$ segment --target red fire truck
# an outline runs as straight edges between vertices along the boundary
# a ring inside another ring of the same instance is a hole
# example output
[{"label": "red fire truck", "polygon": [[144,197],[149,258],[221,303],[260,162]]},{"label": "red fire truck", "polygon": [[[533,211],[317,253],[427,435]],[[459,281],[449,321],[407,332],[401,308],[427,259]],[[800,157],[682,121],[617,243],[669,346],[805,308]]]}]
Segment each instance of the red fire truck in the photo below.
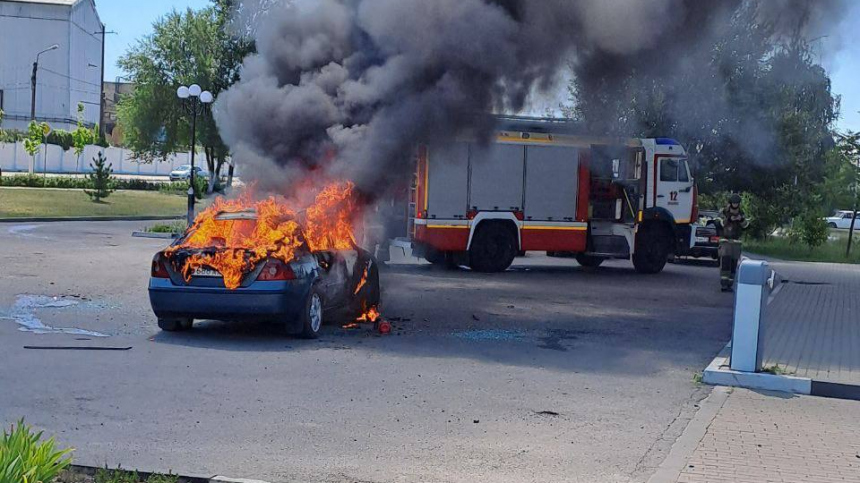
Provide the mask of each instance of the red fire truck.
[{"label": "red fire truck", "polygon": [[697,218],[696,188],[688,166],[685,149],[673,139],[612,139],[577,135],[569,122],[530,118],[499,118],[494,138],[488,142],[465,138],[446,143],[429,143],[417,148],[417,166],[410,203],[409,232],[414,253],[435,264],[466,265],[480,272],[496,272],[508,269],[518,252],[544,251],[551,255],[574,256],[582,266],[596,267],[606,259],[630,259],[639,273],[659,273],[676,249],[692,247],[695,233],[691,225]]}]

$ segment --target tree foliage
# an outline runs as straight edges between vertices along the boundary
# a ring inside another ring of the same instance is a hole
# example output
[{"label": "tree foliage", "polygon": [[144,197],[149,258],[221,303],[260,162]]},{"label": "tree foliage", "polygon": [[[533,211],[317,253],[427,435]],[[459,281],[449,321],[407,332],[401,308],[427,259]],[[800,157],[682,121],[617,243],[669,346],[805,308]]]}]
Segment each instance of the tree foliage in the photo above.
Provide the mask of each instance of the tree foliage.
[{"label": "tree foliage", "polygon": [[[130,74],[129,79],[135,83],[135,90],[121,99],[118,108],[118,119],[123,131],[123,142],[142,159],[164,159],[173,152],[191,148],[191,120],[187,108],[176,96],[177,86],[196,84],[216,96],[238,80],[242,59],[253,50],[253,43],[233,34],[230,25],[230,15],[235,3],[229,0],[217,0],[212,6],[199,10],[173,11],[154,23],[152,33],[141,40],[119,60],[119,65]],[[203,148],[209,172],[213,173],[210,192],[228,154],[207,105],[197,119],[196,140]]]},{"label": "tree foliage", "polygon": [[[573,103],[567,112],[582,121],[594,132],[639,137],[674,137],[686,146],[701,193],[748,192],[767,212],[765,217],[782,223],[803,211],[804,203],[813,200],[832,171],[826,159],[834,144],[832,126],[838,115],[838,98],[831,93],[830,79],[802,37],[785,38],[775,35],[772,26],[759,20],[756,2],[744,2],[738,9],[701,33],[701,46],[678,46],[675,50],[618,63],[620,71],[595,67],[600,76],[577,76],[570,88]],[[589,66],[581,66],[576,74],[589,73]]]},{"label": "tree foliage", "polygon": [[39,123],[35,121],[31,121],[28,125],[28,129],[27,134],[23,141],[24,148],[28,155],[35,157],[40,152],[41,146],[45,139],[45,132],[49,130],[49,125],[43,122]]},{"label": "tree foliage", "polygon": [[107,197],[114,191],[113,186],[112,171],[112,164],[106,162],[106,158],[100,150],[90,165],[93,171],[88,176],[90,182],[93,187],[93,190],[85,190],[85,193],[90,197],[92,201],[97,202]]}]

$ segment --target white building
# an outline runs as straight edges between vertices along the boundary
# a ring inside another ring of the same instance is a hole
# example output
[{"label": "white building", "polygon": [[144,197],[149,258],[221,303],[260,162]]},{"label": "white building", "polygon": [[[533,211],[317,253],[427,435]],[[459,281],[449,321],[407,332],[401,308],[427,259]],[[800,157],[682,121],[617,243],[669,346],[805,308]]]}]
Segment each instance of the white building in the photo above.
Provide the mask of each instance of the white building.
[{"label": "white building", "polygon": [[58,48],[42,53],[39,57],[36,88],[35,115],[37,120],[48,122],[53,129],[74,129],[77,121],[77,105],[83,102],[85,122],[90,125],[98,123],[100,110],[104,27],[97,13],[94,0],[0,0],[0,107],[5,112],[2,128],[25,130],[30,120],[33,64],[38,53],[56,44]]}]

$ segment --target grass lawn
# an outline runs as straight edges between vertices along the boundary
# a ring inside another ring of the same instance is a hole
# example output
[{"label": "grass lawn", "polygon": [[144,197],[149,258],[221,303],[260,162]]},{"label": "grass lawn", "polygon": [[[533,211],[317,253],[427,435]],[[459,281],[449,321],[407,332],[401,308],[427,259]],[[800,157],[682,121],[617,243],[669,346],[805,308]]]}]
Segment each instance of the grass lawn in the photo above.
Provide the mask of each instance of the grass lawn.
[{"label": "grass lawn", "polygon": [[831,230],[831,238],[823,245],[811,250],[801,243],[791,245],[786,237],[772,237],[765,241],[746,240],[743,245],[744,251],[784,260],[808,261],[813,262],[848,263],[860,264],[860,234],[856,230],[850,258],[845,257],[848,235],[848,230]]},{"label": "grass lawn", "polygon": [[65,189],[20,188],[0,188],[0,217],[62,217],[85,216],[151,216],[184,215],[188,203],[185,196],[148,191],[116,191],[107,198],[98,203],[92,202],[83,190]]}]

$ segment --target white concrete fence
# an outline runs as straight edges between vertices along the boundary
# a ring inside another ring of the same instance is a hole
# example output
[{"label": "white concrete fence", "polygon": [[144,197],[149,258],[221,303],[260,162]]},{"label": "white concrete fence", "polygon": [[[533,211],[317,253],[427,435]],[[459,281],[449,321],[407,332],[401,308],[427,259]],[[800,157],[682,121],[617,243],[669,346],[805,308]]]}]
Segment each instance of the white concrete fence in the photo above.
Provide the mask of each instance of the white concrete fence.
[{"label": "white concrete fence", "polygon": [[[66,174],[87,173],[92,171],[90,164],[100,150],[112,166],[115,174],[148,176],[167,175],[174,169],[184,164],[190,164],[190,152],[171,154],[165,161],[141,162],[134,158],[132,152],[123,148],[113,147],[104,148],[93,145],[87,145],[79,159],[72,148],[65,152],[59,145],[43,144],[35,158],[34,173],[61,173]],[[28,171],[33,158],[25,152],[22,141],[17,143],[0,143],[0,168],[4,173]],[[206,169],[204,153],[198,152],[194,163]]]}]

